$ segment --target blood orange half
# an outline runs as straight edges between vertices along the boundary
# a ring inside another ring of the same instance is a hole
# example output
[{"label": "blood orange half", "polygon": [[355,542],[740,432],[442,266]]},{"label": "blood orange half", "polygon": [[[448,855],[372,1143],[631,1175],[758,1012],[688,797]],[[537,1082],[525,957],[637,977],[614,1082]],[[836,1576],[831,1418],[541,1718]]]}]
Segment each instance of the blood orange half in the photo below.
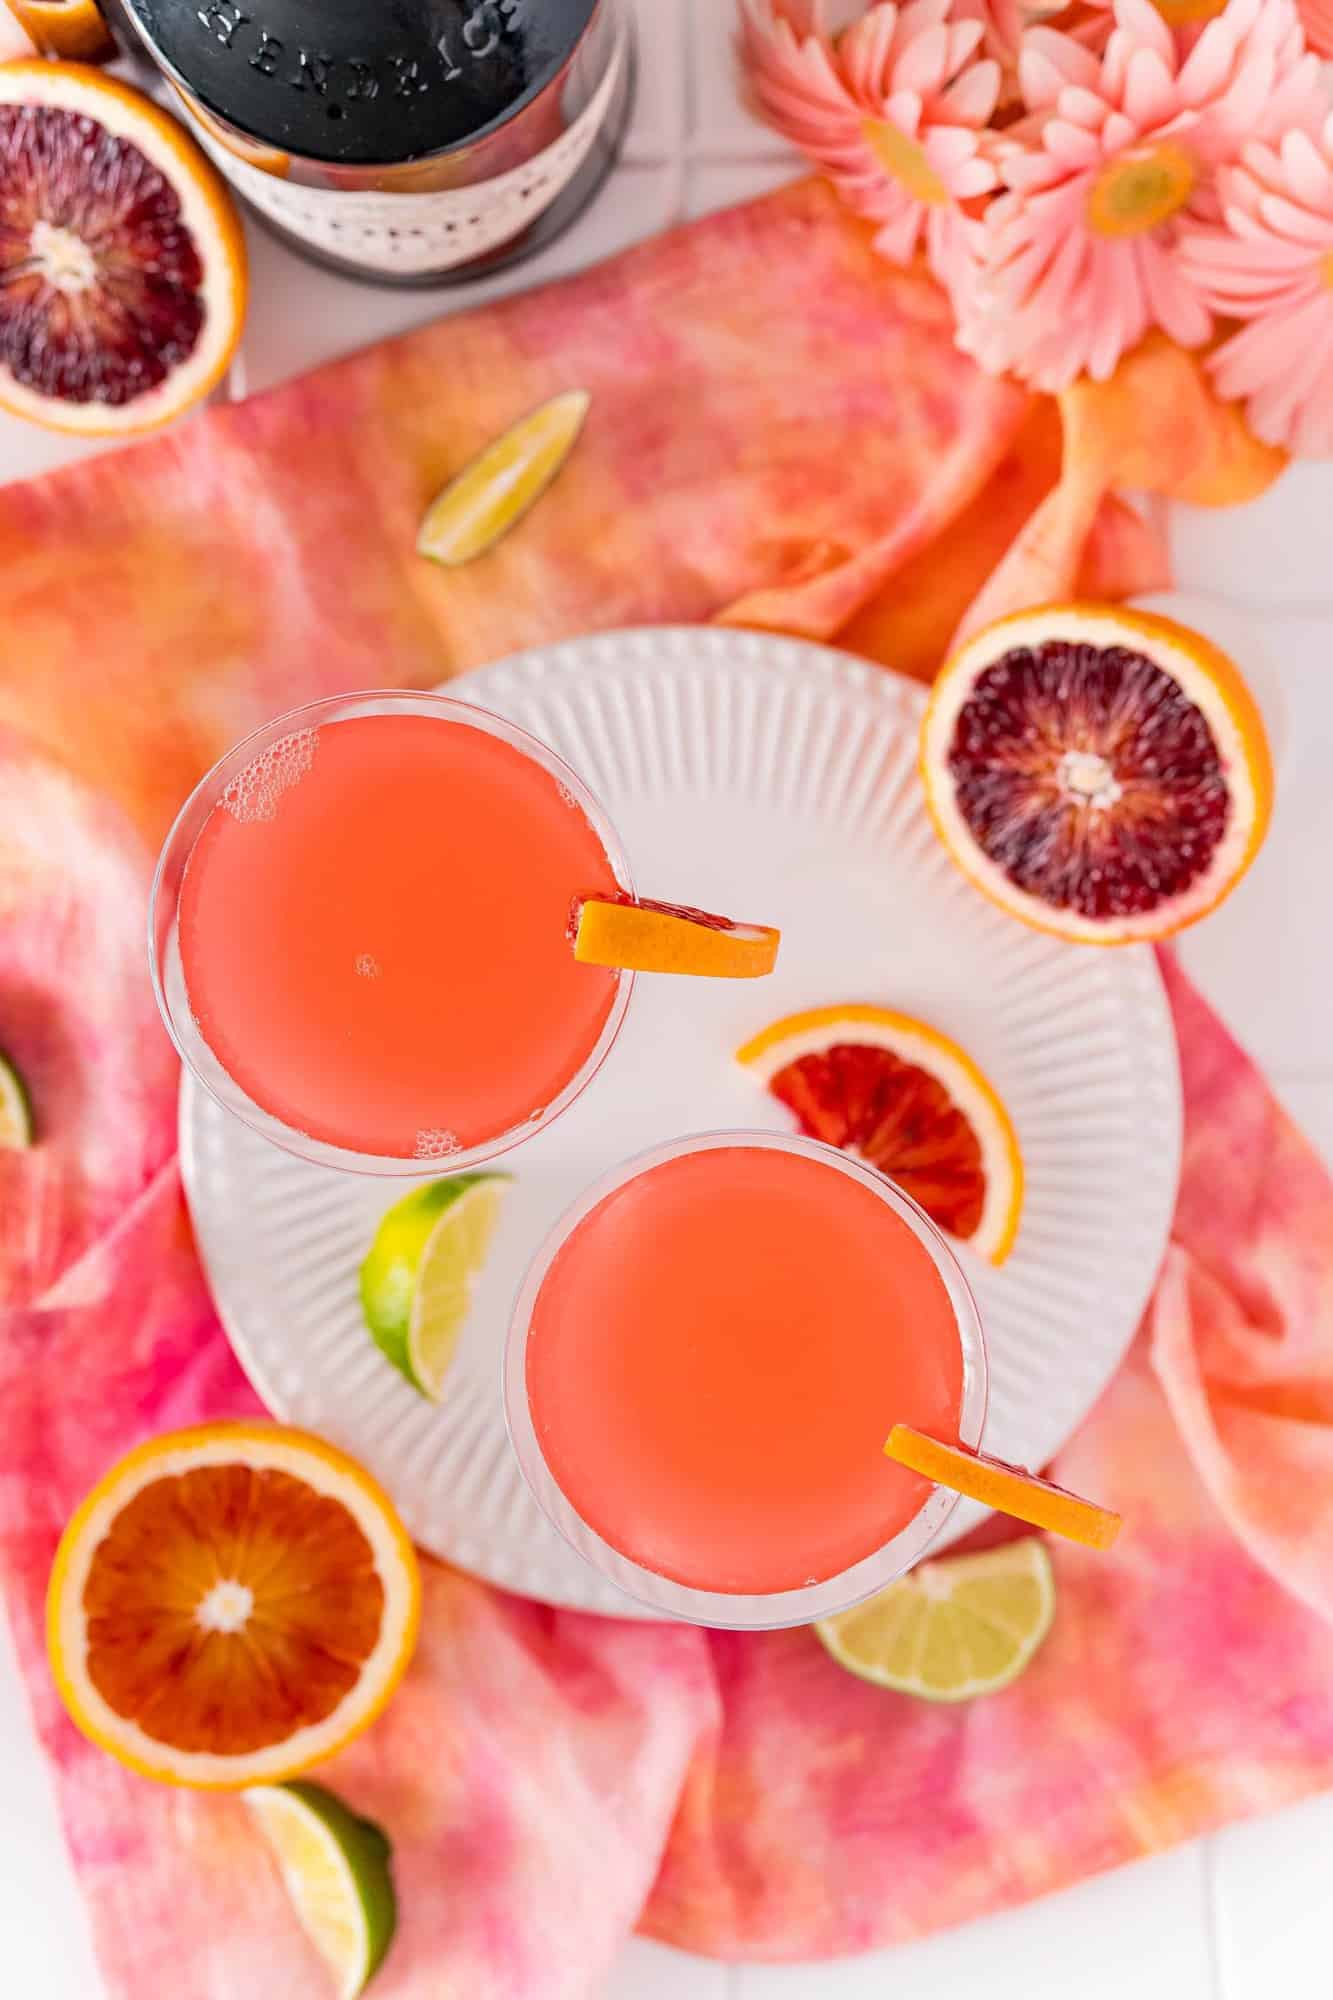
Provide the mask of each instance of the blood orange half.
[{"label": "blood orange half", "polygon": [[221,1423],[159,1437],[133,1450],[110,1471],[76,1511],[60,1542],[48,1592],[47,1637],[54,1678],[73,1720],[94,1742],[143,1775],[180,1784],[231,1788],[288,1778],[335,1752],[370,1724],[396,1687],[414,1648],[419,1612],[419,1577],[410,1543],[387,1497],[357,1464],[320,1440],[301,1432],[259,1422]]},{"label": "blood orange half", "polygon": [[178,123],[141,94],[88,66],[20,60],[0,66],[0,406],[53,428],[85,435],[127,435],[162,425],[211,391],[231,360],[243,321],[246,293],[245,243],[235,208],[217,172]]},{"label": "blood orange half", "polygon": [[737,1052],[738,1058],[794,1116],[802,1133],[853,1153],[887,1175],[919,1204],[939,1227],[996,1265],[1012,1250],[1023,1202],[1023,1167],[1014,1128],[1003,1103],[975,1063],[952,1041],[919,1020],[871,1005],[840,1004],[786,1016],[755,1036]]},{"label": "blood orange half", "polygon": [[1205,915],[1234,887],[1259,850],[1272,810],[1272,769],[1262,717],[1235,664],[1208,640],[1172,620],[1115,606],[1051,605],[1000,621],[969,639],[946,664],[935,682],[923,724],[920,762],[929,808],[939,835],[961,870],[997,904],[1039,928],[1076,941],[1114,944],[1164,937]]}]

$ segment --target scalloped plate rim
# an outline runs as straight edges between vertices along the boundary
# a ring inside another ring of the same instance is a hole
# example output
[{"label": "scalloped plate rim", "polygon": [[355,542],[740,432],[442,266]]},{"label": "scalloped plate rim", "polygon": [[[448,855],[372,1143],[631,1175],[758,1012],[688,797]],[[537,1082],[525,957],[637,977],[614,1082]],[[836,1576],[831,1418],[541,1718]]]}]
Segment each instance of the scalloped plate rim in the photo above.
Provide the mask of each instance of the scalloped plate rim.
[{"label": "scalloped plate rim", "polygon": [[[835,649],[786,635],[722,627],[677,625],[604,631],[518,652],[441,684],[442,691],[513,715],[506,703],[540,698],[541,689],[568,685],[585,698],[596,686],[619,685],[628,669],[679,672],[755,670],[781,688],[809,689],[806,711],[818,706],[821,692],[870,699],[891,723],[913,733],[926,698],[922,683]],[[1167,1240],[1179,1167],[1183,1111],[1173,1029],[1161,975],[1150,947],[1130,945],[1108,955],[1044,940],[1043,963],[1052,950],[1088,961],[1115,959],[1137,991],[1134,1004],[1149,1034],[1163,1090],[1154,1160],[1155,1185],[1168,1192],[1154,1197],[1155,1210],[1140,1260],[1140,1281],[1121,1302],[1120,1323],[1111,1338],[1102,1337],[1098,1365],[1085,1384],[1080,1413],[1062,1429],[1070,1435],[1120,1365],[1133,1339]],[[185,1073],[179,1104],[181,1172],[203,1262],[226,1335],[248,1379],[274,1415],[297,1421],[262,1341],[255,1343],[218,1246],[216,1206],[211,1197],[204,1141],[211,1134],[224,1149],[241,1135],[282,1161],[288,1158],[236,1125]],[[516,1575],[512,1552],[481,1548],[467,1562],[458,1553],[461,1538],[426,1518],[414,1495],[397,1496],[408,1526],[425,1548],[497,1584],[559,1606],[623,1616],[650,1616],[586,1568],[574,1552],[556,1540],[543,1573]],[[975,1526],[984,1512],[964,1502],[935,1546],[942,1550]],[[384,1206],[412,1183],[371,1183],[385,1190]],[[959,876],[960,907],[977,900]],[[495,1415],[501,1425],[498,1362],[495,1371]],[[515,1462],[506,1458],[507,1477],[522,1484]],[[290,1160],[297,1175],[325,1173]],[[1080,1328],[1078,1353],[1086,1363],[1086,1330]],[[584,771],[594,791],[605,791],[597,774]],[[1006,933],[1023,928],[1000,916]],[[513,1158],[521,1176],[523,1150]],[[531,728],[530,716],[514,715]]]}]

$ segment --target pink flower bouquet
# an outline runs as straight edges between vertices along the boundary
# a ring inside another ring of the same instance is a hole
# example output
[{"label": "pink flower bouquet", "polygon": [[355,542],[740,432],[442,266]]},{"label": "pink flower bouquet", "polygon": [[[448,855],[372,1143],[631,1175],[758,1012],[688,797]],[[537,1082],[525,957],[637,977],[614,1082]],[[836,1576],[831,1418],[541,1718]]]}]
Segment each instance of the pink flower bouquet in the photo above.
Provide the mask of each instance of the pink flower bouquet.
[{"label": "pink flower bouquet", "polygon": [[1083,377],[1103,382],[1153,328],[1185,349],[1208,349],[1205,367],[1219,396],[1242,403],[1251,432],[1269,444],[1302,454],[1333,454],[1333,115],[1318,52],[1333,46],[1333,0],[1190,0],[1079,0],[1053,9],[1023,0],[878,0],[838,36],[826,26],[821,0],[739,0],[742,56],[760,112],[831,177],[846,202],[874,224],[877,251],[900,265],[922,254],[952,303],[958,345],[987,370],[1056,394]]}]

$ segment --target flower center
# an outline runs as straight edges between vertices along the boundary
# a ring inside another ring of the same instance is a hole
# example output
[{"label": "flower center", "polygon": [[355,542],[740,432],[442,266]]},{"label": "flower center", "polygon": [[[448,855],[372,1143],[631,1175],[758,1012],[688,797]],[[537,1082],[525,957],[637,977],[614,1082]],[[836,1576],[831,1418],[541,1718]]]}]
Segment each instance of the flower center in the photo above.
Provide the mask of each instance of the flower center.
[{"label": "flower center", "polygon": [[1323,284],[1329,289],[1333,291],[1333,249],[1324,255],[1318,266],[1319,274]]},{"label": "flower center", "polygon": [[230,1634],[240,1631],[248,1622],[254,1607],[254,1597],[249,1587],[234,1580],[218,1580],[202,1599],[195,1612],[196,1623],[207,1631]]},{"label": "flower center", "polygon": [[1126,153],[1108,162],[1094,181],[1087,203],[1087,221],[1095,232],[1108,238],[1127,237],[1150,231],[1175,214],[1188,201],[1197,181],[1197,167],[1185,149],[1168,141],[1141,151]]},{"label": "flower center", "polygon": [[889,120],[882,118],[865,118],[862,122],[862,134],[872,153],[889,176],[900,184],[913,199],[935,207],[949,205],[951,198],[947,186],[931,164],[922,145],[905,134]]},{"label": "flower center", "polygon": [[39,218],[34,225],[30,235],[31,265],[51,287],[69,296],[89,289],[96,279],[96,264],[92,253],[85,242],[72,231]]}]

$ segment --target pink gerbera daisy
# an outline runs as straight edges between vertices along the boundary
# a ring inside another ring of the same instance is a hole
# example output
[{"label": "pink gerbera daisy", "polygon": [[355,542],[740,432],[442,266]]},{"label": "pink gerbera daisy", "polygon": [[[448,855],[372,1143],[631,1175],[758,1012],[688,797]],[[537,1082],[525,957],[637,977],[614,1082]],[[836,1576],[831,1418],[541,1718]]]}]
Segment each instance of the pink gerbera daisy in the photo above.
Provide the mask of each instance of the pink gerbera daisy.
[{"label": "pink gerbera daisy", "polygon": [[1333,58],[1333,0],[1296,0],[1307,41],[1311,49],[1326,58]]},{"label": "pink gerbera daisy", "polygon": [[1291,131],[1276,145],[1255,142],[1245,148],[1239,165],[1222,169],[1217,180],[1223,221],[1212,227],[1184,232],[1181,259],[1205,300],[1219,315],[1248,322],[1222,345],[1206,364],[1221,395],[1245,402],[1248,422],[1259,438],[1305,456],[1333,456],[1333,119],[1331,115],[1320,134]]},{"label": "pink gerbera daisy", "polygon": [[1008,134],[1000,169],[1008,191],[994,200],[973,245],[977,261],[951,287],[961,346],[994,373],[1012,372],[1046,390],[1059,391],[1083,373],[1102,380],[1154,325],[1185,347],[1201,344],[1212,330],[1212,312],[1175,254],[1183,222],[1211,214],[1213,171],[1252,133],[1312,123],[1323,104],[1316,62],[1306,54],[1291,0],[1235,0],[1185,48],[1150,0],[1113,0],[1114,29],[1101,56],[1053,30],[1036,28],[1025,36],[1019,76],[1029,117]]},{"label": "pink gerbera daisy", "polygon": [[954,18],[950,0],[881,0],[835,42],[824,27],[820,0],[740,0],[742,50],[758,105],[769,121],[827,172],[853,210],[877,223],[876,248],[898,264],[909,263],[923,240],[933,269],[947,283],[965,258],[969,222],[960,205],[990,192],[998,183],[984,133],[998,98],[999,64],[978,56],[984,23]]}]

